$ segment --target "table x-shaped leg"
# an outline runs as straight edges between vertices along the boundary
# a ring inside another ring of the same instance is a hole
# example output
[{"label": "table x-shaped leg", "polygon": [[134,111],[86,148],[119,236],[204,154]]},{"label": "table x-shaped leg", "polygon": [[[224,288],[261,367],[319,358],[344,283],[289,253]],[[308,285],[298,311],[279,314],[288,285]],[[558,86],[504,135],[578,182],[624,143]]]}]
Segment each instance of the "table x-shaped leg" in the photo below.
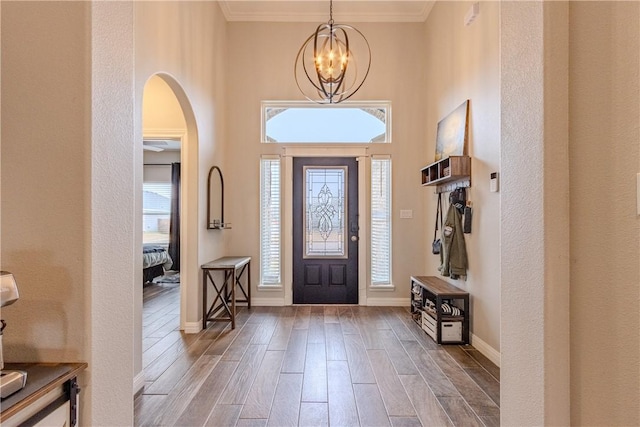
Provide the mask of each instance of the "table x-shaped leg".
[{"label": "table x-shaped leg", "polygon": [[[251,308],[250,293],[250,267],[248,262],[240,269],[239,273],[235,275],[234,280],[236,285],[237,285],[244,296],[245,300],[239,300],[236,302],[247,303],[249,309]],[[241,282],[241,279],[245,271],[247,269],[247,283],[248,293],[244,288]]]},{"label": "table x-shaped leg", "polygon": [[[207,322],[219,320],[231,321],[233,330],[235,327],[235,286],[231,286],[231,294],[229,299],[228,285],[230,281],[229,279],[232,279],[231,283],[236,282],[235,272],[225,271],[224,283],[219,288],[208,270],[203,270],[203,290],[204,294],[203,301],[203,329],[207,329]],[[210,281],[217,294],[208,310],[206,306],[207,297],[207,281]],[[214,314],[218,312],[221,308],[224,308],[229,317],[213,317]],[[231,306],[229,306],[229,302],[231,302]],[[220,300],[219,304],[216,303]]]}]

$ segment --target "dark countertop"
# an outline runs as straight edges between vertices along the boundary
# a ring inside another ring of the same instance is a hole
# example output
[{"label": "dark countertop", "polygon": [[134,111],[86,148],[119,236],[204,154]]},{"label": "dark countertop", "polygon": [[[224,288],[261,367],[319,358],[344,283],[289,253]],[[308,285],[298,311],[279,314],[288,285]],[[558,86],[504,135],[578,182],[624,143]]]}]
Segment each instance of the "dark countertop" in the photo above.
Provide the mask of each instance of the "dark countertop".
[{"label": "dark countertop", "polygon": [[0,422],[4,421],[22,410],[50,391],[58,387],[66,381],[79,375],[83,370],[87,368],[87,363],[5,363],[4,370],[21,370],[27,372],[27,377],[26,386],[21,390],[9,396],[1,401]]}]

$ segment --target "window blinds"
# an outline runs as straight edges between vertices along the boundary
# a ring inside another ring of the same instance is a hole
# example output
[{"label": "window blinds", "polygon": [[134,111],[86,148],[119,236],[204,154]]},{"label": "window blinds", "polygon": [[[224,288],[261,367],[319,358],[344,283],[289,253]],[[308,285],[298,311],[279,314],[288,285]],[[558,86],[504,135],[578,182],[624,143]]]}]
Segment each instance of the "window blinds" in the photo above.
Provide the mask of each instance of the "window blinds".
[{"label": "window blinds", "polygon": [[261,158],[261,165],[261,252],[260,256],[261,274],[261,284],[268,285],[279,285],[281,282],[281,195],[280,158]]},{"label": "window blinds", "polygon": [[391,284],[391,158],[372,158],[371,163],[371,277],[372,285],[386,285]]}]

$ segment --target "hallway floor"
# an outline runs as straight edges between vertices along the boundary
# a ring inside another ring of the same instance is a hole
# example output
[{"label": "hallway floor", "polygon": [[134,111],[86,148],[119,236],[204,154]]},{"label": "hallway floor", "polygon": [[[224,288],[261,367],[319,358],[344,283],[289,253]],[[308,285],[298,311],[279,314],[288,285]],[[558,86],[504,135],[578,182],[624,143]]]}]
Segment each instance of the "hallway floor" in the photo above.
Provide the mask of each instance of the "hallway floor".
[{"label": "hallway floor", "polygon": [[226,323],[210,323],[206,331],[188,335],[179,331],[179,285],[147,285],[144,290],[143,327],[143,363],[146,388],[135,399],[135,425],[222,426],[446,426],[499,426],[499,369],[471,346],[439,346],[412,321],[407,308],[343,306],[304,306],[244,308],[239,312],[235,331]]}]

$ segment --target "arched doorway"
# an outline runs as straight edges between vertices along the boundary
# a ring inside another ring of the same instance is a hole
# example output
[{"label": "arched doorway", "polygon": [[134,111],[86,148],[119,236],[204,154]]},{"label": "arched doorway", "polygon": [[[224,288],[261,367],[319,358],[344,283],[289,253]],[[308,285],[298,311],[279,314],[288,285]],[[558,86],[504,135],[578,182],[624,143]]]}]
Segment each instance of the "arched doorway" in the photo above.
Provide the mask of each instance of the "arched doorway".
[{"label": "arched doorway", "polygon": [[[169,246],[169,241],[173,235],[173,257],[178,258],[180,291],[180,329],[186,332],[194,332],[189,325],[194,324],[199,325],[198,321],[189,321],[190,317],[197,318],[197,271],[197,214],[198,140],[194,114],[190,101],[181,86],[172,76],[162,73],[151,75],[144,87],[142,101],[142,139],[143,161],[140,189],[142,195],[145,183],[166,183],[170,181],[172,164],[178,163],[180,172],[179,197],[179,220],[173,219],[179,232],[179,237],[175,237],[177,233],[170,233],[166,223],[170,218],[160,218],[153,212],[144,212],[144,199],[141,204],[143,208],[140,237],[137,241],[140,247],[145,242],[153,243],[154,237],[163,245]],[[138,307],[141,317],[143,307]],[[175,269],[169,273],[176,274]]]}]

